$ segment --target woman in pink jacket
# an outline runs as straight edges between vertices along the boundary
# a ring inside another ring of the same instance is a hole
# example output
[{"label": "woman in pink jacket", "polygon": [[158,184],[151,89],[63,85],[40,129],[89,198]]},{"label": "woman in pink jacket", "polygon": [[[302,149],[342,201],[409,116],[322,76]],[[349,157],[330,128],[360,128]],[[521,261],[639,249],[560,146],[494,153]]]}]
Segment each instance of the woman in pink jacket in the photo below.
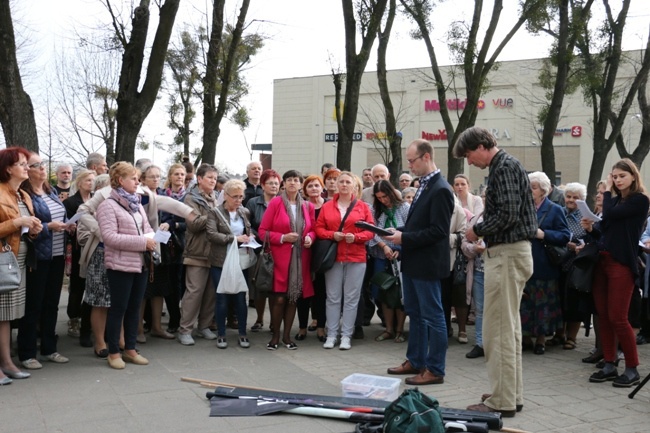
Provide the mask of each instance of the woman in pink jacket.
[{"label": "woman in pink jacket", "polygon": [[[355,198],[356,186],[355,181],[352,173],[345,171],[340,173],[337,182],[338,192],[331,201],[326,202],[322,207],[316,225],[316,234],[319,239],[335,240],[338,244],[336,261],[333,267],[325,273],[327,299],[326,304],[326,315],[327,339],[323,346],[326,349],[332,349],[337,341],[340,321],[341,337],[339,350],[349,350],[351,346],[351,338],[353,333],[366,265],[366,251],[365,244],[375,236],[372,232],[358,228],[353,224],[358,221],[364,221],[374,225],[374,220],[369,205]],[[352,208],[341,230],[339,231],[340,224],[349,207]],[[341,315],[341,305],[343,305],[343,310]]]},{"label": "woman in pink jacket", "polygon": [[[96,214],[105,249],[105,264],[110,291],[111,303],[108,313],[105,332],[109,350],[108,363],[111,368],[124,369],[125,361],[140,365],[147,365],[149,361],[135,350],[140,308],[147,282],[149,270],[143,253],[150,254],[155,248],[156,242],[144,234],[153,232],[136,190],[139,183],[137,170],[128,162],[117,162],[111,166],[109,174],[111,181],[112,190],[109,198],[101,203]],[[119,344],[122,323],[124,327],[124,353],[120,357]]]},{"label": "woman in pink jacket", "polygon": [[258,231],[260,240],[264,240],[268,232],[274,264],[274,276],[273,293],[270,297],[271,323],[273,334],[271,341],[267,345],[267,350],[277,350],[280,338],[280,328],[283,320],[284,326],[282,342],[290,350],[297,350],[297,345],[290,339],[291,328],[295,317],[298,299],[312,297],[314,293],[310,270],[311,253],[310,248],[315,239],[314,226],[314,208],[311,203],[304,201],[300,193],[304,179],[301,173],[295,170],[290,170],[283,174],[284,191],[277,197],[270,201]]}]

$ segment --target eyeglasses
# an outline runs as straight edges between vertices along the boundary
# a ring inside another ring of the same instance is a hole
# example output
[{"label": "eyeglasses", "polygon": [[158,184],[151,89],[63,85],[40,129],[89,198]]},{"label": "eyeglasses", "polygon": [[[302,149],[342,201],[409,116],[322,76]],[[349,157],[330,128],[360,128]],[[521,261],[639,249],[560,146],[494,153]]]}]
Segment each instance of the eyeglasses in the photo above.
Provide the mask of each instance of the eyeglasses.
[{"label": "eyeglasses", "polygon": [[12,164],[15,166],[19,166],[25,168],[30,166],[25,162],[22,163],[16,163]]},{"label": "eyeglasses", "polygon": [[243,201],[244,197],[243,195],[235,196],[231,195],[227,193],[226,194],[234,200],[239,201]]},{"label": "eyeglasses", "polygon": [[279,186],[280,184],[279,182],[275,181],[268,181],[264,183],[266,184],[264,185],[271,186]]},{"label": "eyeglasses", "polygon": [[420,159],[425,155],[419,155],[419,156],[413,159],[407,159],[408,164],[412,164],[419,159]]},{"label": "eyeglasses", "polygon": [[161,177],[161,175],[149,175],[145,177],[148,179],[160,179]]},{"label": "eyeglasses", "polygon": [[42,168],[46,166],[46,163],[44,162],[39,162],[37,163],[29,164],[28,167],[33,169]]}]

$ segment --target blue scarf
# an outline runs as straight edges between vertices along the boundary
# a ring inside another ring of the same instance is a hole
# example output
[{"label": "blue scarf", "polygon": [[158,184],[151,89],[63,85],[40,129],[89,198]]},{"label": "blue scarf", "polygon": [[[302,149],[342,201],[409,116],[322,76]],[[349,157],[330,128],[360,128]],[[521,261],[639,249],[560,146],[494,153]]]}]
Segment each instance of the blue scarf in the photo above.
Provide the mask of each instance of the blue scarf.
[{"label": "blue scarf", "polygon": [[140,201],[140,195],[136,193],[135,194],[131,194],[127,192],[121,187],[115,190],[118,196],[126,200],[131,211],[131,212],[135,214],[139,211]]}]

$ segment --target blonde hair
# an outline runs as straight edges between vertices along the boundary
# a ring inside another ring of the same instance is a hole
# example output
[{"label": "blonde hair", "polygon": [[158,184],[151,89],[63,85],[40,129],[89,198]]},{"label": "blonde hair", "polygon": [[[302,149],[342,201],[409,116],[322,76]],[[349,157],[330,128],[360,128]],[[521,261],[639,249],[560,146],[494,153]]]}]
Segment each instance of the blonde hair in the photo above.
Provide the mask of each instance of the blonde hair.
[{"label": "blonde hair", "polygon": [[71,187],[69,195],[74,195],[79,189],[79,185],[87,178],[92,175],[92,176],[96,176],[96,172],[94,170],[82,169],[77,175]]},{"label": "blonde hair", "polygon": [[182,169],[185,173],[187,176],[187,171],[184,165],[180,163],[173,163],[169,168],[167,174],[167,178],[164,184],[164,188],[170,188],[171,186],[171,178],[174,172],[178,169]]},{"label": "blonde hair", "polygon": [[226,194],[230,194],[232,191],[237,190],[245,191],[246,189],[246,184],[242,181],[238,179],[230,179],[224,184],[223,189],[224,190]]},{"label": "blonde hair", "polygon": [[117,189],[120,188],[120,180],[134,174],[138,172],[135,167],[131,164],[122,160],[111,165],[109,172],[110,180],[110,184],[113,189]]}]

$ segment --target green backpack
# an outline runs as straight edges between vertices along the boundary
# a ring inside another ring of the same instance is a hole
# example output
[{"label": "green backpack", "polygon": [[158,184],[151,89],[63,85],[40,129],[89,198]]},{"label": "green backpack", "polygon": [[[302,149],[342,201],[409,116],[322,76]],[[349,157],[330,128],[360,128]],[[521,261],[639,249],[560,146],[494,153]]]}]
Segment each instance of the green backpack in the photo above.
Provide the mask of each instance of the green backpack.
[{"label": "green backpack", "polygon": [[443,420],[438,401],[423,394],[416,388],[406,389],[402,394],[385,409],[385,415],[383,427],[383,433],[444,433],[445,429]]}]

